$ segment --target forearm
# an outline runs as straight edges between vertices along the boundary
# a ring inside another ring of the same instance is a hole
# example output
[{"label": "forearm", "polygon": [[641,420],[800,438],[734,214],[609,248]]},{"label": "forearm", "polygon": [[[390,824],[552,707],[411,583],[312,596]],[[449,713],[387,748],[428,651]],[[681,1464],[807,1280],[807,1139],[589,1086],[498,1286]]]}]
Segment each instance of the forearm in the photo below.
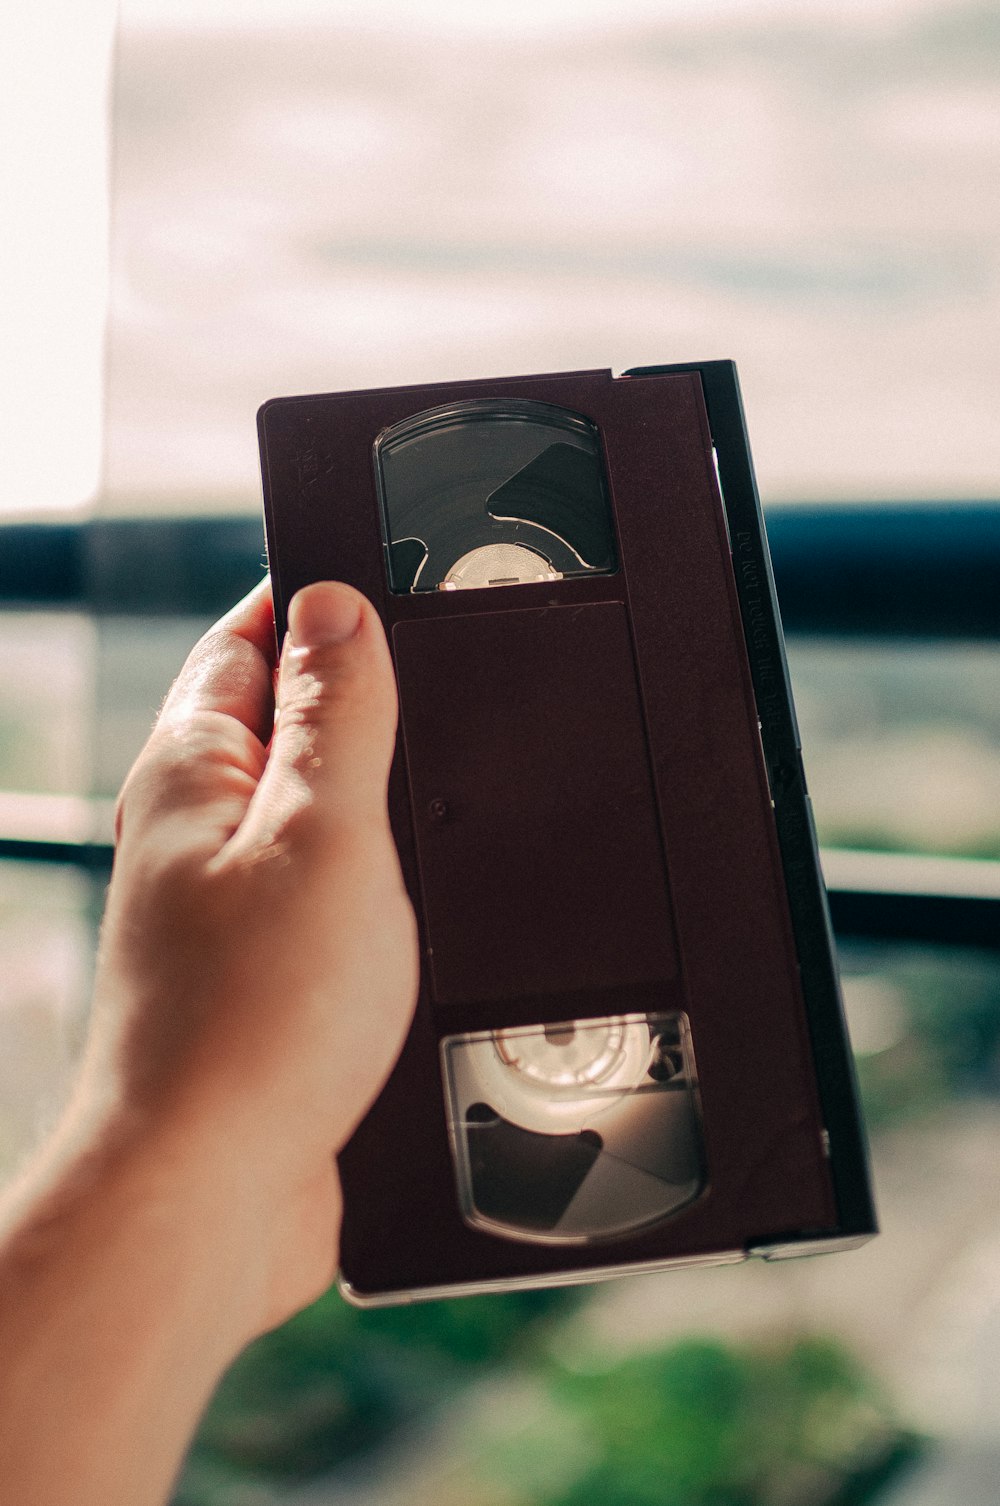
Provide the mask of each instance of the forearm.
[{"label": "forearm", "polygon": [[221,1159],[184,1176],[178,1149],[160,1138],[150,1145],[64,1145],[29,1175],[0,1213],[0,1504],[15,1506],[153,1506],[166,1500],[197,1421],[224,1369],[250,1335],[259,1300],[261,1250],[250,1216],[243,1215]]}]

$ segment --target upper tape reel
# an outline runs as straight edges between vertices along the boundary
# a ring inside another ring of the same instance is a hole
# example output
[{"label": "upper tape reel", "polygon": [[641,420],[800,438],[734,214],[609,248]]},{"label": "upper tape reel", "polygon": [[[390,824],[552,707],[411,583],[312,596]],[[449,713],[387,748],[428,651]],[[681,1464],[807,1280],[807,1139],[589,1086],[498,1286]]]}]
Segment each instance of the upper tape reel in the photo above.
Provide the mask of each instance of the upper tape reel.
[{"label": "upper tape reel", "polygon": [[555,406],[524,399],[468,401],[427,410],[385,429],[375,442],[374,453],[391,589],[396,592],[489,587],[614,571],[618,565],[598,430],[585,418]]}]

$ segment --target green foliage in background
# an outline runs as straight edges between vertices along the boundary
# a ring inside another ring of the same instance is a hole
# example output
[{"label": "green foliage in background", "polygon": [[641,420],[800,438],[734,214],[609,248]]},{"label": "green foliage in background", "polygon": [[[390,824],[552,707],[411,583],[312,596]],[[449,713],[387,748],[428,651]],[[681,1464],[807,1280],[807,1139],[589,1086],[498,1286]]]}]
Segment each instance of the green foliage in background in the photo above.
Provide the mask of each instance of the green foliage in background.
[{"label": "green foliage in background", "polygon": [[266,1506],[282,1483],[329,1472],[394,1440],[422,1438],[443,1402],[480,1397],[479,1410],[462,1426],[459,1452],[451,1462],[447,1501],[487,1506],[860,1506],[875,1499],[882,1482],[915,1451],[915,1440],[897,1427],[881,1393],[847,1352],[834,1341],[798,1337],[770,1347],[693,1338],[657,1352],[633,1353],[604,1369],[580,1369],[558,1358],[560,1333],[569,1331],[579,1293],[567,1289],[358,1313],[334,1293],[249,1349],[224,1382],[202,1427],[174,1506]]},{"label": "green foliage in background", "polygon": [[547,1454],[531,1446],[530,1424],[524,1438],[494,1439],[493,1462],[506,1506],[849,1506],[872,1501],[887,1477],[915,1451],[915,1440],[898,1429],[878,1389],[842,1346],[831,1340],[801,1337],[775,1345],[731,1344],[712,1339],[690,1339],[658,1352],[633,1354],[606,1369],[581,1373],[556,1364],[544,1381],[556,1414],[546,1417]]},{"label": "green foliage in background", "polygon": [[[910,1119],[955,1098],[970,1095],[996,1095],[1000,1090],[1000,970],[995,956],[968,951],[910,947],[851,947],[842,949],[847,990],[854,975],[887,989],[897,1017],[895,1029],[871,1051],[860,1051],[857,1060],[860,1087],[867,1121],[872,1129]],[[858,1031],[856,1044],[864,1045],[864,1032]],[[877,1008],[877,993],[869,1007]]]},{"label": "green foliage in background", "polygon": [[472,1377],[499,1363],[523,1361],[538,1344],[551,1319],[580,1302],[579,1289],[568,1288],[361,1311],[346,1304],[335,1290],[245,1351],[223,1381],[204,1420],[175,1500],[176,1506],[212,1506],[231,1499],[249,1503],[250,1495],[228,1496],[219,1482],[240,1478],[287,1479],[314,1475],[386,1442],[407,1424],[426,1418]]}]

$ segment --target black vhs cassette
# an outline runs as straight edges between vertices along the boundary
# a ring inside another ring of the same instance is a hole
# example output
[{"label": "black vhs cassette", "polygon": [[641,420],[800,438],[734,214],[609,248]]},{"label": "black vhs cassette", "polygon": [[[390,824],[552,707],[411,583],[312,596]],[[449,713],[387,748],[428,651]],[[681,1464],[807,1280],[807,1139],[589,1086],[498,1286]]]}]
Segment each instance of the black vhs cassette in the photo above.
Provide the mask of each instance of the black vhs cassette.
[{"label": "black vhs cassette", "polygon": [[765,540],[734,366],[712,362],[612,373],[597,371],[276,399],[259,412],[266,523],[279,636],[291,594],[313,579],[344,578],[373,600],[386,625],[400,692],[400,731],[389,787],[390,815],[424,953],[417,1016],[394,1075],[340,1159],[345,1195],[341,1283],[352,1300],[371,1303],[596,1278],[629,1270],[849,1248],[876,1230],[866,1155]]}]

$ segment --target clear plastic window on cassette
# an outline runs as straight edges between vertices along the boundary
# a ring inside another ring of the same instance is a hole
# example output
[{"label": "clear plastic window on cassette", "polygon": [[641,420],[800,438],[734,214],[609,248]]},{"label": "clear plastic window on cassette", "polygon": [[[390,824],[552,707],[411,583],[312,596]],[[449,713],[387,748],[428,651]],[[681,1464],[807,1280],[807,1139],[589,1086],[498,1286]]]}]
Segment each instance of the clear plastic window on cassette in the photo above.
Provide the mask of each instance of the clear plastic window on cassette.
[{"label": "clear plastic window on cassette", "polygon": [[426,410],[384,431],[376,441],[375,454],[391,589],[396,592],[466,589],[520,584],[615,571],[617,563],[599,434],[589,420],[553,405],[529,400],[475,400]]},{"label": "clear plastic window on cassette", "polygon": [[442,1043],[447,1110],[461,1212],[470,1225],[511,1238],[546,1243],[586,1243],[612,1238],[656,1223],[695,1199],[705,1183],[694,1064],[686,1016],[675,1014],[621,1016],[449,1036]]}]

